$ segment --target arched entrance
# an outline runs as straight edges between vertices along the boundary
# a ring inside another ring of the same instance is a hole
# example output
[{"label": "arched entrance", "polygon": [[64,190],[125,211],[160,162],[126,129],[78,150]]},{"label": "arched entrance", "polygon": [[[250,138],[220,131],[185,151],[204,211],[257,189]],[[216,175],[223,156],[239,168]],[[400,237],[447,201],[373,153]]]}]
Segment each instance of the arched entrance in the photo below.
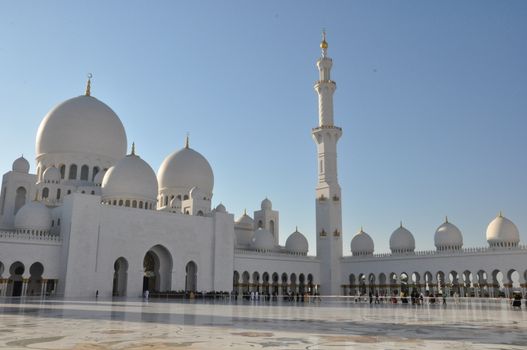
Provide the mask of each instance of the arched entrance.
[{"label": "arched entrance", "polygon": [[8,282],[8,287],[6,295],[15,296],[21,296],[23,287],[23,278],[22,276],[25,270],[24,266],[21,262],[17,261],[12,264],[9,270],[10,276]]},{"label": "arched entrance", "polygon": [[28,292],[27,294],[31,296],[36,295],[41,295],[42,285],[42,277],[44,269],[43,265],[39,262],[36,262],[31,265],[29,270],[30,274],[30,277],[28,283]]},{"label": "arched entrance", "polygon": [[190,261],[186,266],[186,274],[185,287],[185,291],[191,291],[195,292],[197,289],[197,266],[195,262],[194,261]]},{"label": "arched entrance", "polygon": [[171,255],[165,247],[161,245],[156,245],[148,250],[144,257],[143,264],[144,273],[143,280],[143,291],[155,292],[168,291],[171,289],[171,277],[173,264]]},{"label": "arched entrance", "polygon": [[113,287],[112,292],[112,296],[126,296],[127,277],[128,263],[124,257],[121,257],[116,260],[114,264]]}]

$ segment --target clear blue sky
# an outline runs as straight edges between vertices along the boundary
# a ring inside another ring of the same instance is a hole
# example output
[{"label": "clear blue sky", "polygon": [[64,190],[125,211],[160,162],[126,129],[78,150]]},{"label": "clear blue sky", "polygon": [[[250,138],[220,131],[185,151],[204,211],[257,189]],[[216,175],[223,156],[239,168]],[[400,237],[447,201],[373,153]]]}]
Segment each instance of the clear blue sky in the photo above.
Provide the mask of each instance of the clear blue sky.
[{"label": "clear blue sky", "polygon": [[258,208],[261,200],[267,195],[280,212],[281,243],[296,226],[309,237],[311,253],[315,251],[314,189],[316,182],[316,150],[309,131],[317,124],[317,98],[312,86],[318,75],[314,64],[319,55],[320,29],[327,28],[330,55],[334,60],[333,77],[338,86],[335,96],[335,122],[345,130],[339,145],[339,173],[343,194],[344,251],[349,254],[350,237],[362,226],[374,239],[377,252],[387,251],[390,233],[402,222],[415,234],[417,249],[433,249],[433,234],[446,216],[462,230],[466,246],[485,246],[485,228],[500,210],[518,225],[523,243],[527,242],[527,1],[97,1],[1,1],[0,6],[0,106],[2,151],[0,155],[0,171],[9,171],[12,161],[22,153],[33,161],[36,130],[43,116],[57,103],[83,93],[87,72],[93,72],[92,94],[112,107],[124,123],[130,143],[135,140],[138,153],[157,170],[165,156],[182,146],[186,132],[191,133],[191,146],[207,157],[215,172],[214,204],[221,202],[238,217],[246,207],[250,212]]}]

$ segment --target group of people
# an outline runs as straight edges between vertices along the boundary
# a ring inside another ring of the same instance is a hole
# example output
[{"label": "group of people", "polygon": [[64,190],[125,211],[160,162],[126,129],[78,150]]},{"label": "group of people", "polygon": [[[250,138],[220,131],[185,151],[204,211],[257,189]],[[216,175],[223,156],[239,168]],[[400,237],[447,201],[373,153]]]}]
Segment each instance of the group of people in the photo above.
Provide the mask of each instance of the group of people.
[{"label": "group of people", "polygon": [[[398,293],[398,291],[395,291],[389,296],[382,292],[375,291],[375,292],[370,291],[366,300],[371,304],[379,304],[383,303],[399,304],[397,303],[406,304],[418,305],[429,304],[440,304],[447,305],[447,298],[446,294],[439,294],[429,293],[427,290],[425,293],[414,290],[409,295],[405,292]],[[355,298],[355,302],[359,302],[362,301],[362,297],[359,293]]]}]

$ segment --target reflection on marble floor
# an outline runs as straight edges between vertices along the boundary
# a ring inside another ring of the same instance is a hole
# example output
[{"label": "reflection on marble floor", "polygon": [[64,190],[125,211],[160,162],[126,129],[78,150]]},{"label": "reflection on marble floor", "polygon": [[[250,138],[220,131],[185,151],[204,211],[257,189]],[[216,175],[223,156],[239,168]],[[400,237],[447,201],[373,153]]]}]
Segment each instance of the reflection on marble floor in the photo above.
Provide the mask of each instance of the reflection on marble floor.
[{"label": "reflection on marble floor", "polygon": [[262,348],[299,349],[488,349],[527,349],[527,309],[512,310],[506,302],[466,302],[458,304],[421,306],[401,305],[374,305],[324,301],[318,304],[259,304],[218,302],[214,303],[141,301],[136,299],[120,300],[34,300],[0,299],[0,349],[162,349],[258,349]]}]

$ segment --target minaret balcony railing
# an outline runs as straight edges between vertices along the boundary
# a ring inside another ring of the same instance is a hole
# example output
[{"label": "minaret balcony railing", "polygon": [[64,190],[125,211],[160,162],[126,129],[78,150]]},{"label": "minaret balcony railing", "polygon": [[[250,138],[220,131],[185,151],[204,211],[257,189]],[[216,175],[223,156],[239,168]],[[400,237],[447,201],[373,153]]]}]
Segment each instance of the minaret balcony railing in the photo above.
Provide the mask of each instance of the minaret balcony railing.
[{"label": "minaret balcony railing", "polygon": [[323,125],[318,127],[312,128],[312,132],[313,132],[326,129],[332,129],[342,131],[342,129],[341,127],[325,125]]}]

